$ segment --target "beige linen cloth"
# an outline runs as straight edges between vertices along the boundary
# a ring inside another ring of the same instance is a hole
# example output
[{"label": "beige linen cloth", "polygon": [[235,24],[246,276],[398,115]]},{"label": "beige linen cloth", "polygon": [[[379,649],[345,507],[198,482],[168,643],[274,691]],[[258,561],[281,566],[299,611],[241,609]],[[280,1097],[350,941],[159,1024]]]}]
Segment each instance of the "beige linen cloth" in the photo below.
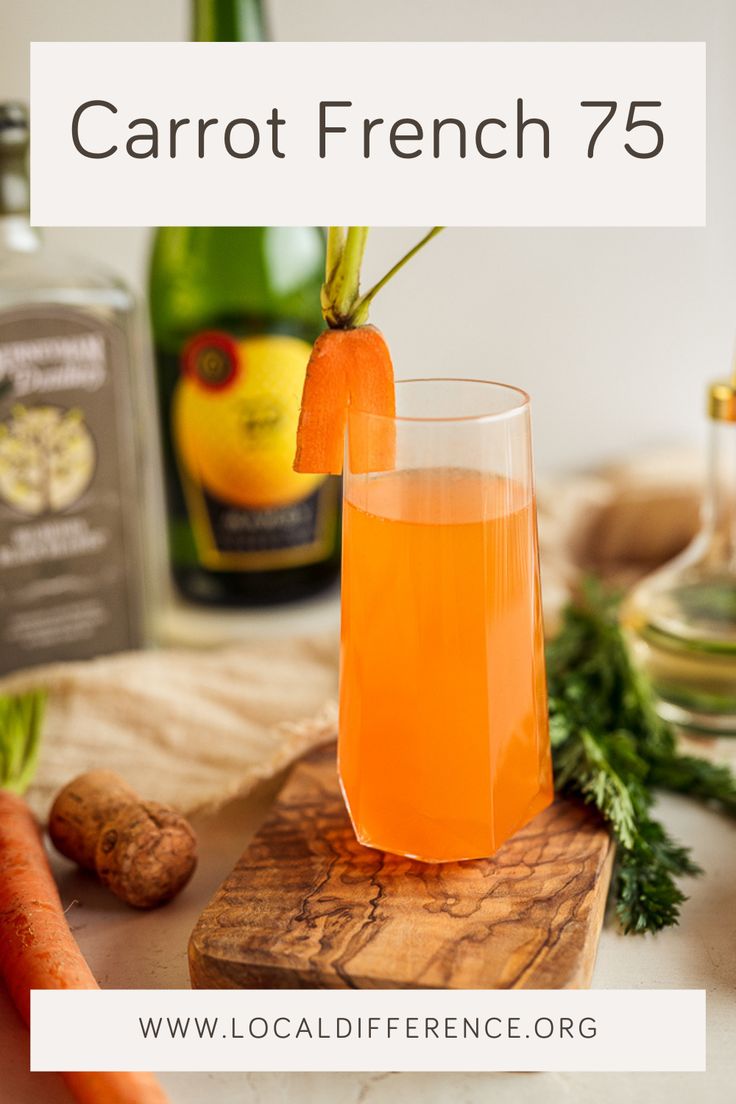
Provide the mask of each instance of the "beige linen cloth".
[{"label": "beige linen cloth", "polygon": [[[18,673],[0,681],[0,691],[11,692],[42,685],[50,693],[38,777],[28,797],[38,814],[46,817],[53,794],[79,772],[99,766],[118,771],[145,797],[176,805],[186,812],[217,806],[282,769],[309,748],[334,735],[336,718],[337,646],[333,639],[270,639],[219,649],[172,649],[120,655],[82,663],[59,664]],[[545,611],[548,632],[555,629],[561,609],[583,570],[595,570],[619,582],[627,582],[679,551],[696,530],[703,472],[696,457],[659,453],[589,475],[546,481],[539,488],[539,517]]]},{"label": "beige linen cloth", "polygon": [[175,805],[186,813],[217,806],[279,771],[309,748],[328,738],[335,730],[336,654],[333,640],[271,640],[214,650],[168,650],[121,654],[85,662],[56,664],[12,675],[0,683],[3,693],[43,686],[49,691],[41,754],[36,779],[27,796],[36,814],[45,819],[56,791],[82,771],[101,767],[119,772],[143,797]]}]

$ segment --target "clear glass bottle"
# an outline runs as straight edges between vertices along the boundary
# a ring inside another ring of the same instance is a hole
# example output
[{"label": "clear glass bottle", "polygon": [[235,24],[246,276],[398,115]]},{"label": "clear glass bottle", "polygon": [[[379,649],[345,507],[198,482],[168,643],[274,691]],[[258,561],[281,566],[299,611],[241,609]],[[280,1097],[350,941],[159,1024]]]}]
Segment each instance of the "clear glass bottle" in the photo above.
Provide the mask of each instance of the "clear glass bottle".
[{"label": "clear glass bottle", "polygon": [[680,555],[636,586],[623,606],[622,619],[635,656],[654,686],[661,715],[674,723],[705,732],[736,735],[736,379],[731,383],[716,383],[709,390],[710,452],[708,484],[703,503],[701,529],[691,543]]},{"label": "clear glass bottle", "polygon": [[142,555],[140,461],[141,436],[148,430],[143,400],[133,373],[138,364],[134,301],[128,289],[114,277],[47,247],[29,222],[28,115],[23,104],[0,104],[0,610],[0,671],[62,659],[78,659],[139,646],[143,640]]}]

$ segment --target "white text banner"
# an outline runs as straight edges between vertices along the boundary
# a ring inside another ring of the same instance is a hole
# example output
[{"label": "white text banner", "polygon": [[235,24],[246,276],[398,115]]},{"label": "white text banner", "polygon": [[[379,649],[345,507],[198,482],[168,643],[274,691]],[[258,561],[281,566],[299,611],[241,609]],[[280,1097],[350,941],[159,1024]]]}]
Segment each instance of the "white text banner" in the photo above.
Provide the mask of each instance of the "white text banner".
[{"label": "white text banner", "polygon": [[474,990],[330,991],[318,990],[176,991],[36,991],[32,992],[31,1069],[35,1071],[102,1070],[201,1071],[699,1071],[705,1069],[705,991],[696,990],[490,991]]},{"label": "white text banner", "polygon": [[34,43],[31,48],[32,222],[44,226],[365,224],[403,226],[697,226],[705,224],[705,46],[700,43]]}]

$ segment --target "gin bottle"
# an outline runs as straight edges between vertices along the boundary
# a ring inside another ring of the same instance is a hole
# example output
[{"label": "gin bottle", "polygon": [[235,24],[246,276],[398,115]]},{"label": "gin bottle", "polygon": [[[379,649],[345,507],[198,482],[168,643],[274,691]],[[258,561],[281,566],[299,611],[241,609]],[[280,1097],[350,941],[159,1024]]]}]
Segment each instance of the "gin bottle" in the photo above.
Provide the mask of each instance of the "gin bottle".
[{"label": "gin bottle", "polygon": [[138,435],[142,432],[144,411],[135,412],[134,301],[125,286],[105,273],[48,249],[29,222],[28,115],[22,104],[0,104],[0,610],[0,672],[54,660],[79,659],[136,647],[142,642],[141,492]]}]

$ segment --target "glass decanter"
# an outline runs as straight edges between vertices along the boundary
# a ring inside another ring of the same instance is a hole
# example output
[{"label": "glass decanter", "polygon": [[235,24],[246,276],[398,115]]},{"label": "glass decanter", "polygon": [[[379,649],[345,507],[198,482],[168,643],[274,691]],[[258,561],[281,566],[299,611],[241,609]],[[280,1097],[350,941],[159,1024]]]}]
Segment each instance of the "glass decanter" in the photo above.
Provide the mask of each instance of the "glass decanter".
[{"label": "glass decanter", "polygon": [[665,719],[682,726],[719,735],[736,735],[736,376],[732,382],[713,384],[709,390],[710,446],[708,481],[703,503],[700,531],[686,549],[673,560],[637,584],[624,604],[621,618],[636,659],[649,678],[656,693],[658,710]]}]

